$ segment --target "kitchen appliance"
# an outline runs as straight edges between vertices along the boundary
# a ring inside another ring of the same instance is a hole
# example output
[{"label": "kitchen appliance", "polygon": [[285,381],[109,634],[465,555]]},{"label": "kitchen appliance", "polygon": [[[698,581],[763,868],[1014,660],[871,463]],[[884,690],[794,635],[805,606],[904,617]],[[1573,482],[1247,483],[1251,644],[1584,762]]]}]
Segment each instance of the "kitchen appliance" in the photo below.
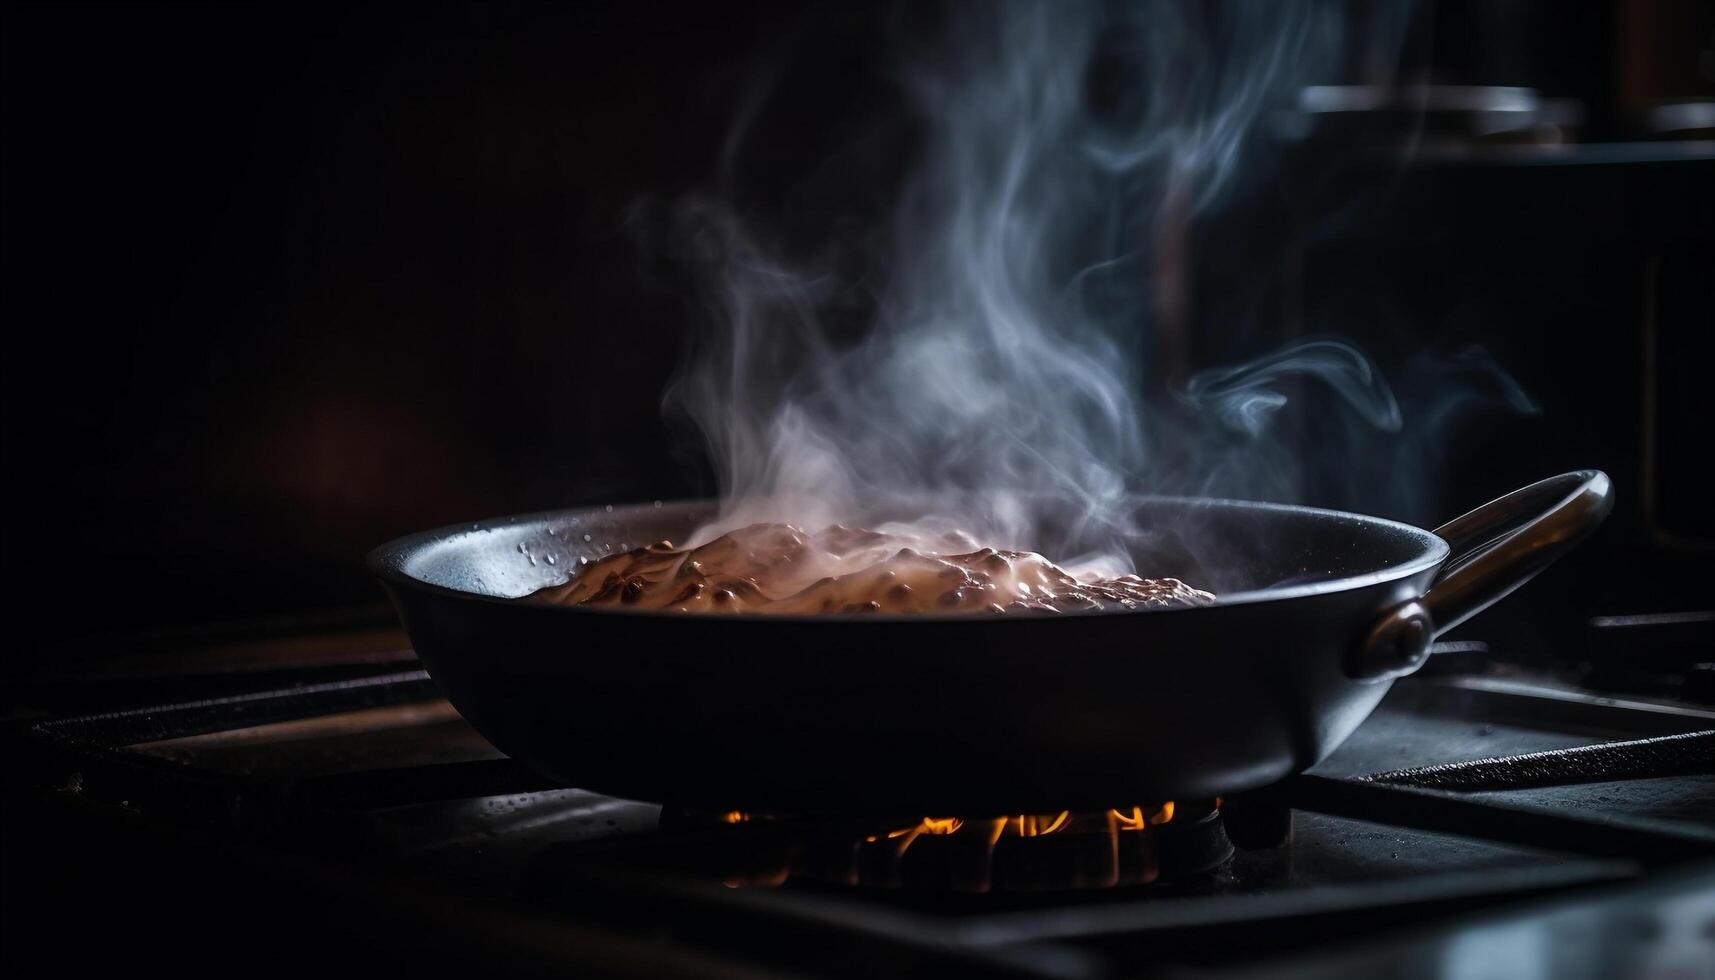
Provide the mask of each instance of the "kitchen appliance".
[{"label": "kitchen appliance", "polygon": [[[273,623],[246,636],[211,633],[160,639],[144,670],[124,644],[107,670],[82,669],[15,689],[3,736],[9,771],[5,807],[6,962],[22,973],[170,962],[177,973],[467,969],[511,975],[1101,978],[1144,975],[1369,977],[1391,973],[1456,977],[1699,976],[1715,958],[1715,777],[1706,751],[1694,772],[1565,765],[1592,748],[1715,731],[1715,707],[1681,699],[1645,699],[1580,689],[1488,645],[1482,617],[1388,690],[1380,705],[1336,751],[1308,772],[1219,802],[1182,800],[1165,822],[1160,805],[1113,808],[1138,821],[1095,834],[1050,814],[1020,814],[1033,836],[1005,828],[983,872],[979,814],[948,834],[912,833],[920,821],[882,822],[855,813],[793,820],[667,808],[572,788],[505,757],[460,719],[384,616],[337,626],[320,619]],[[1423,785],[1399,771],[1463,762],[1464,784]],[[1495,782],[1496,761],[1522,757],[1532,778]],[[627,725],[604,740],[613,745],[643,734]]]}]

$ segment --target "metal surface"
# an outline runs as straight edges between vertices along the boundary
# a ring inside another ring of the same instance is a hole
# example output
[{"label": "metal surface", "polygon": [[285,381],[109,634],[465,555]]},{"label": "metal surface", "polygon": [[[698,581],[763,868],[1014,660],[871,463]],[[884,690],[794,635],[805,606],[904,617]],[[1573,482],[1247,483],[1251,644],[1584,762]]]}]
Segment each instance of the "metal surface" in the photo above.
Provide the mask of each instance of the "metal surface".
[{"label": "metal surface", "polygon": [[1481,801],[1439,790],[1309,774],[1295,776],[1283,789],[1290,807],[1432,831],[1480,834],[1484,839],[1604,858],[1630,858],[1648,863],[1661,863],[1715,854],[1715,828],[1683,826],[1649,818],[1585,813],[1532,804],[1503,804]]},{"label": "metal surface", "polygon": [[1371,781],[1446,790],[1512,789],[1671,776],[1715,774],[1715,730],[1550,750],[1519,755],[1396,770],[1367,777]]},{"label": "metal surface", "polygon": [[1453,552],[1424,601],[1438,632],[1452,629],[1516,589],[1584,539],[1606,518],[1613,508],[1612,484],[1604,472],[1587,470],[1546,479],[1492,501],[1438,528],[1435,534],[1448,542]]},{"label": "metal surface", "polygon": [[1431,589],[1419,599],[1404,603],[1384,616],[1368,635],[1351,667],[1354,678],[1380,681],[1410,674],[1425,663],[1436,635],[1456,627],[1525,583],[1591,533],[1613,509],[1612,488],[1608,476],[1598,471],[1580,471],[1543,480],[1484,505],[1436,529],[1436,535],[1449,543],[1451,553]]},{"label": "metal surface", "polygon": [[[641,613],[514,601],[563,577],[580,560],[659,538],[681,539],[713,513],[709,504],[656,505],[543,514],[402,538],[371,555],[426,667],[464,717],[504,752],[549,775],[612,795],[703,808],[784,812],[991,813],[1107,807],[1159,800],[1211,797],[1274,783],[1323,759],[1361,723],[1388,689],[1349,676],[1352,647],[1384,616],[1427,591],[1450,549],[1435,535],[1392,522],[1340,512],[1232,501],[1139,497],[1133,501],[1129,526],[1168,530],[1132,542],[1137,566],[1213,588],[1224,600],[1206,607],[1055,617],[753,616]],[[1494,546],[1477,545],[1467,572],[1438,599],[1453,623],[1503,594],[1558,553],[1562,523],[1538,520]],[[1539,499],[1538,485],[1507,499],[1506,516]],[[1477,528],[1500,516],[1491,506]]]}]

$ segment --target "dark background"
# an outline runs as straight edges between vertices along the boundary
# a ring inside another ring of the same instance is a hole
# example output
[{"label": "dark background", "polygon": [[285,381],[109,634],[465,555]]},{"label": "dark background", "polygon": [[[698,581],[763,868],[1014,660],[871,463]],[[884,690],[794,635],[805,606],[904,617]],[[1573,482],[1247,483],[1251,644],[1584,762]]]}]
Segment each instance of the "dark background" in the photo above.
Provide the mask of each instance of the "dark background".
[{"label": "dark background", "polygon": [[13,510],[4,541],[8,575],[27,575],[30,601],[80,610],[57,626],[72,632],[223,618],[379,599],[360,566],[362,552],[390,536],[433,524],[580,501],[682,496],[697,489],[697,468],[667,455],[658,394],[676,360],[678,300],[651,293],[623,225],[624,209],[645,193],[670,194],[708,175],[729,115],[738,67],[790,5],[574,5],[567,7],[374,7],[320,10],[224,5],[23,7],[8,12],[5,36],[5,264],[10,282],[4,449]]},{"label": "dark background", "polygon": [[[367,548],[408,530],[547,506],[706,494],[713,486],[692,434],[663,421],[659,396],[685,341],[690,305],[672,273],[639,248],[627,216],[639,200],[668,200],[711,179],[730,119],[759,62],[788,65],[794,80],[753,172],[760,187],[811,168],[848,118],[886,107],[871,57],[892,5],[637,4],[540,6],[20,6],[7,9],[4,34],[4,253],[7,323],[3,453],[9,496],[3,556],[18,637],[8,667],[103,651],[115,635],[309,610],[372,606],[381,598],[360,564]],[[1431,486],[1410,507],[1395,503],[1384,462],[1351,461],[1368,483],[1307,486],[1311,502],[1366,508],[1429,524],[1532,479],[1584,465],[1609,468],[1621,486],[1621,511],[1587,558],[1540,593],[1570,593],[1588,613],[1706,607],[1711,588],[1707,505],[1715,168],[1709,146],[1643,130],[1638,114],[1655,100],[1707,95],[1708,9],[1699,3],[1424,4],[1406,46],[1407,63],[1439,80],[1530,85],[1585,106],[1575,146],[1556,159],[1496,149],[1383,166],[1355,140],[1308,141],[1233,210],[1194,229],[1193,357],[1226,357],[1229,337],[1211,324],[1265,322],[1279,338],[1333,332],[1362,342],[1410,397],[1433,397],[1442,378],[1417,359],[1481,343],[1544,408],[1535,418],[1475,412],[1423,455]],[[1608,586],[1617,563],[1633,576],[1629,587]]]}]

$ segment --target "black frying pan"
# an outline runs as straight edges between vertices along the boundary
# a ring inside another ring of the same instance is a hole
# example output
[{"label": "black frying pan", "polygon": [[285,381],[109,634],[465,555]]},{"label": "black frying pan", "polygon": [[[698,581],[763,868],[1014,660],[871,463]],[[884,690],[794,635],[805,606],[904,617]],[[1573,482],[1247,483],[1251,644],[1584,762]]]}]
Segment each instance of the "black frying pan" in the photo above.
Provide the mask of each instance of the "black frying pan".
[{"label": "black frying pan", "polygon": [[662,613],[538,604],[516,598],[563,579],[579,557],[667,538],[678,541],[713,512],[708,503],[642,505],[542,513],[422,533],[387,544],[370,555],[427,669],[462,715],[504,752],[567,783],[618,796],[724,810],[980,814],[1108,807],[1219,795],[1262,786],[1321,761],[1365,719],[1395,679],[1422,665],[1433,639],[1522,584],[1596,526],[1613,506],[1607,476],[1584,470],[1533,484],[1430,532],[1361,515],[1280,505],[1190,498],[1135,497],[1135,524],[1160,531],[1138,540],[1138,568],[1148,575],[1173,574],[1222,596],[1210,607],[1051,616],[787,616]]}]

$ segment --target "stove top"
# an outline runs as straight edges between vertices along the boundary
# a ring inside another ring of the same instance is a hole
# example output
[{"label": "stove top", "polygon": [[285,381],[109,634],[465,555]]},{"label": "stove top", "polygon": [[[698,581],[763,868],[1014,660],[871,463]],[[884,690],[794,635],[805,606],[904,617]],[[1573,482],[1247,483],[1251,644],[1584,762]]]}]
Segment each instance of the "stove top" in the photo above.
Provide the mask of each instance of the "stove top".
[{"label": "stove top", "polygon": [[151,948],[208,967],[258,955],[282,969],[324,963],[504,966],[503,972],[872,976],[1372,975],[1387,971],[1446,976],[1710,975],[1715,939],[1715,711],[1696,704],[1608,697],[1491,665],[1403,681],[1341,750],[1310,772],[1270,788],[1221,800],[1128,801],[1091,813],[805,817],[684,812],[559,786],[501,756],[461,719],[389,631],[282,646],[184,658],[164,677],[86,678],[20,692],[8,729],[6,921],[18,924],[7,957],[29,962],[132,960]]}]

